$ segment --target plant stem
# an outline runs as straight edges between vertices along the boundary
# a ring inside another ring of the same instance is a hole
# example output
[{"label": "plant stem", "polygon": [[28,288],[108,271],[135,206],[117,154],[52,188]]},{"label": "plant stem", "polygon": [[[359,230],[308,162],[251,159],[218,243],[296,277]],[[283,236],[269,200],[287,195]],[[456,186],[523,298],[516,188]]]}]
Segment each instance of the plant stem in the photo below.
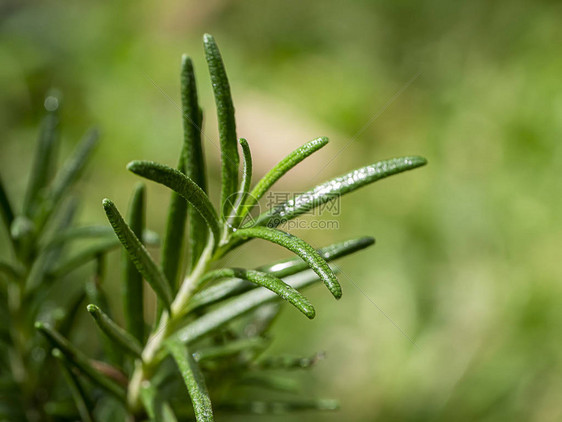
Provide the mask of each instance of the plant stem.
[{"label": "plant stem", "polygon": [[214,242],[209,242],[203,252],[191,274],[184,279],[176,296],[171,305],[171,313],[163,311],[156,328],[150,336],[142,353],[142,360],[136,360],[135,369],[129,383],[128,394],[128,398],[129,406],[134,410],[139,407],[139,401],[140,391],[143,383],[148,381],[148,377],[153,369],[158,352],[162,349],[164,342],[170,333],[174,326],[176,321],[183,316],[183,311],[190,299],[196,291],[199,286],[200,280],[207,270],[214,257],[213,254]]}]

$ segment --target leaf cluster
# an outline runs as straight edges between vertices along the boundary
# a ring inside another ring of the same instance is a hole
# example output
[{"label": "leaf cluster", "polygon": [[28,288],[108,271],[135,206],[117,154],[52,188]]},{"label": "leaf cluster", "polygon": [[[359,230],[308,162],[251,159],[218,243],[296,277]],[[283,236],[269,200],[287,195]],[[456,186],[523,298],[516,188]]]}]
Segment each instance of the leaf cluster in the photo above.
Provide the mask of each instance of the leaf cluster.
[{"label": "leaf cluster", "polygon": [[[184,137],[177,167],[149,161],[132,161],[127,167],[132,173],[172,190],[159,261],[146,246],[154,236],[145,227],[146,190],[142,183],[134,188],[126,216],[107,198],[102,202],[110,227],[70,227],[69,221],[47,240],[36,241],[36,234],[65,195],[65,189],[75,180],[90,149],[91,140],[84,144],[50,189],[44,190],[51,165],[52,135],[41,135],[35,165],[22,216],[14,217],[6,193],[0,188],[2,215],[9,229],[19,263],[30,270],[41,255],[30,246],[45,244],[44,250],[53,253],[74,240],[86,237],[100,238],[79,256],[45,260],[49,264],[41,273],[43,278],[32,283],[40,291],[44,290],[46,275],[59,279],[91,259],[97,262],[92,284],[71,308],[73,315],[81,309],[84,296],[89,296],[87,310],[99,329],[105,350],[103,362],[80,350],[69,338],[71,321],[61,324],[34,312],[35,328],[51,346],[52,361],[58,362],[74,404],[67,407],[69,413],[85,420],[102,420],[108,412],[117,412],[135,420],[173,421],[178,420],[212,421],[216,412],[278,413],[307,409],[329,410],[337,408],[336,402],[292,395],[279,400],[263,391],[293,393],[299,389],[287,371],[311,367],[319,357],[263,356],[270,341],[270,328],[279,311],[281,302],[286,302],[311,320],[317,313],[303,292],[304,288],[322,282],[334,298],[339,299],[343,294],[332,261],[370,246],[375,240],[369,237],[356,238],[317,249],[302,239],[280,229],[282,225],[339,196],[344,195],[383,178],[424,165],[426,160],[415,156],[390,159],[366,166],[330,180],[249,220],[256,203],[292,168],[328,143],[327,137],[316,138],[292,152],[255,183],[252,179],[252,159],[249,142],[237,136],[234,109],[225,67],[213,36],[204,35],[204,48],[216,104],[221,152],[221,193],[219,206],[213,205],[208,193],[202,137],[203,113],[199,105],[192,59],[183,56],[181,66],[181,90]],[[291,252],[295,257],[279,262],[248,268],[225,266],[223,258],[252,239],[272,243]],[[123,281],[123,307],[118,310],[109,308],[100,285],[104,274],[103,257],[118,243],[124,250]],[[159,310],[150,317],[145,305],[146,286],[157,299]],[[20,267],[5,264],[6,279],[20,273]],[[29,287],[28,276],[17,280],[23,293]],[[46,129],[50,134],[57,125],[47,119]]]}]

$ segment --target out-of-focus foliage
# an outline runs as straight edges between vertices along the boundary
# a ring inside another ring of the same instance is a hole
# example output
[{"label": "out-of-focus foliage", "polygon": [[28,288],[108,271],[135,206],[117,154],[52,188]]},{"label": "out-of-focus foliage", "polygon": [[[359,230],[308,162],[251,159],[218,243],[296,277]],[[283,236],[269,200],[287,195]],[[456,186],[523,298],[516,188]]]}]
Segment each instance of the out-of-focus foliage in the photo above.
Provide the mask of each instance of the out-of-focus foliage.
[{"label": "out-of-focus foliage", "polygon": [[[441,0],[423,2],[241,1],[118,3],[86,1],[77,3],[5,1],[0,7],[1,164],[5,184],[13,196],[25,189],[21,169],[28,168],[42,96],[52,85],[59,88],[73,107],[64,110],[63,149],[69,150],[83,127],[96,123],[105,136],[96,161],[108,163],[82,188],[88,195],[82,218],[86,224],[104,219],[98,204],[103,195],[121,199],[117,204],[124,206],[132,178],[122,170],[122,163],[140,156],[175,165],[176,145],[181,136],[177,68],[179,54],[197,49],[202,32],[213,32],[220,40],[234,85],[239,131],[252,143],[256,174],[262,174],[303,140],[327,134],[333,142],[275,188],[279,191],[312,186],[359,163],[413,152],[426,156],[432,165],[424,171],[383,182],[369,195],[353,194],[341,205],[340,227],[350,235],[375,234],[380,247],[343,265],[341,279],[347,294],[332,315],[323,311],[329,298],[311,295],[320,313],[313,330],[298,327],[289,311],[278,321],[287,334],[272,346],[279,351],[295,351],[288,343],[300,339],[303,354],[326,348],[345,377],[334,377],[329,365],[321,365],[304,380],[324,395],[342,398],[341,412],[320,416],[321,420],[556,420],[561,418],[562,348],[559,338],[562,321],[562,269],[558,263],[562,242],[560,161],[562,124],[562,57],[560,53],[562,4],[552,1],[448,2]],[[217,162],[218,135],[209,130],[204,144],[212,165]],[[327,230],[307,236],[320,245],[339,239],[337,233]],[[273,250],[248,248],[248,256],[263,255],[263,263],[273,256]],[[164,208],[149,211],[149,221],[164,221]],[[419,347],[415,347],[377,308],[374,301]],[[164,192],[148,187],[154,202],[168,200]],[[205,109],[213,109],[210,91],[200,98]],[[219,182],[216,177],[209,181],[215,193]],[[2,254],[7,252],[6,240],[1,238]],[[208,172],[218,176],[218,166]]]}]

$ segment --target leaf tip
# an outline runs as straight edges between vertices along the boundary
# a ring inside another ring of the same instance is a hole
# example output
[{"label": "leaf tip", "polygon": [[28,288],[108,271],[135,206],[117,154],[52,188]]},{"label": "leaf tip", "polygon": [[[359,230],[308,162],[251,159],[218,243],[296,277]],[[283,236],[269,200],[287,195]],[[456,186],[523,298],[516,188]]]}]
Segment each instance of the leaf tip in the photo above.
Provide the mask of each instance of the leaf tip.
[{"label": "leaf tip", "polygon": [[132,161],[127,164],[126,169],[134,173],[135,173],[138,168],[139,168],[139,163],[141,162],[134,160],[136,161]]},{"label": "leaf tip", "polygon": [[87,311],[94,317],[98,315],[100,310],[99,307],[93,304],[89,304],[88,306],[87,304]]},{"label": "leaf tip", "polygon": [[105,197],[102,201],[102,204],[105,210],[107,210],[113,207],[114,204],[113,203],[110,199],[106,198]]},{"label": "leaf tip", "polygon": [[427,160],[426,158],[419,156],[413,156],[407,158],[407,162],[413,167],[420,167],[426,165],[428,161]]}]

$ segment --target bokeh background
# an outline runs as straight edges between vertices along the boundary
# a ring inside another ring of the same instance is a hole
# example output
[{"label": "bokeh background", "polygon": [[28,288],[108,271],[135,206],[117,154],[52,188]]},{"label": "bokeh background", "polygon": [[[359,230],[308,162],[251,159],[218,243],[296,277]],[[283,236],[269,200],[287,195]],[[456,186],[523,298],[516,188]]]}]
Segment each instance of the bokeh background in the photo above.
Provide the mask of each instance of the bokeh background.
[{"label": "bokeh background", "polygon": [[[302,165],[274,189],[279,192],[303,190],[347,170],[393,156],[416,154],[428,157],[429,166],[385,180],[342,199],[339,230],[297,231],[315,247],[361,235],[376,236],[377,246],[341,262],[344,297],[337,304],[322,287],[309,292],[319,315],[310,323],[292,309],[285,309],[278,323],[274,352],[306,355],[324,349],[328,358],[301,376],[305,395],[340,398],[340,412],[298,414],[294,421],[356,421],[385,420],[422,421],[556,421],[562,419],[562,176],[562,3],[557,1],[375,1],[295,0],[118,2],[84,1],[73,2],[4,0],[0,5],[0,170],[11,195],[22,199],[45,93],[54,86],[64,93],[62,155],[68,154],[87,126],[98,126],[104,135],[86,183],[79,187],[84,199],[81,221],[105,223],[100,200],[109,196],[124,210],[136,178],[124,169],[131,159],[150,159],[175,165],[181,142],[178,69],[182,52],[193,56],[205,115],[205,147],[214,198],[218,191],[219,166],[214,106],[202,48],[202,33],[214,33],[223,53],[231,81],[240,135],[250,140],[258,176],[294,148],[318,135],[330,136],[331,144]],[[159,186],[149,185],[149,227],[162,233],[169,193]],[[263,263],[284,255],[282,250],[260,244],[246,246],[237,257],[240,263]],[[113,290],[117,291],[118,262],[115,253]],[[267,420],[259,416],[235,420]]]}]

